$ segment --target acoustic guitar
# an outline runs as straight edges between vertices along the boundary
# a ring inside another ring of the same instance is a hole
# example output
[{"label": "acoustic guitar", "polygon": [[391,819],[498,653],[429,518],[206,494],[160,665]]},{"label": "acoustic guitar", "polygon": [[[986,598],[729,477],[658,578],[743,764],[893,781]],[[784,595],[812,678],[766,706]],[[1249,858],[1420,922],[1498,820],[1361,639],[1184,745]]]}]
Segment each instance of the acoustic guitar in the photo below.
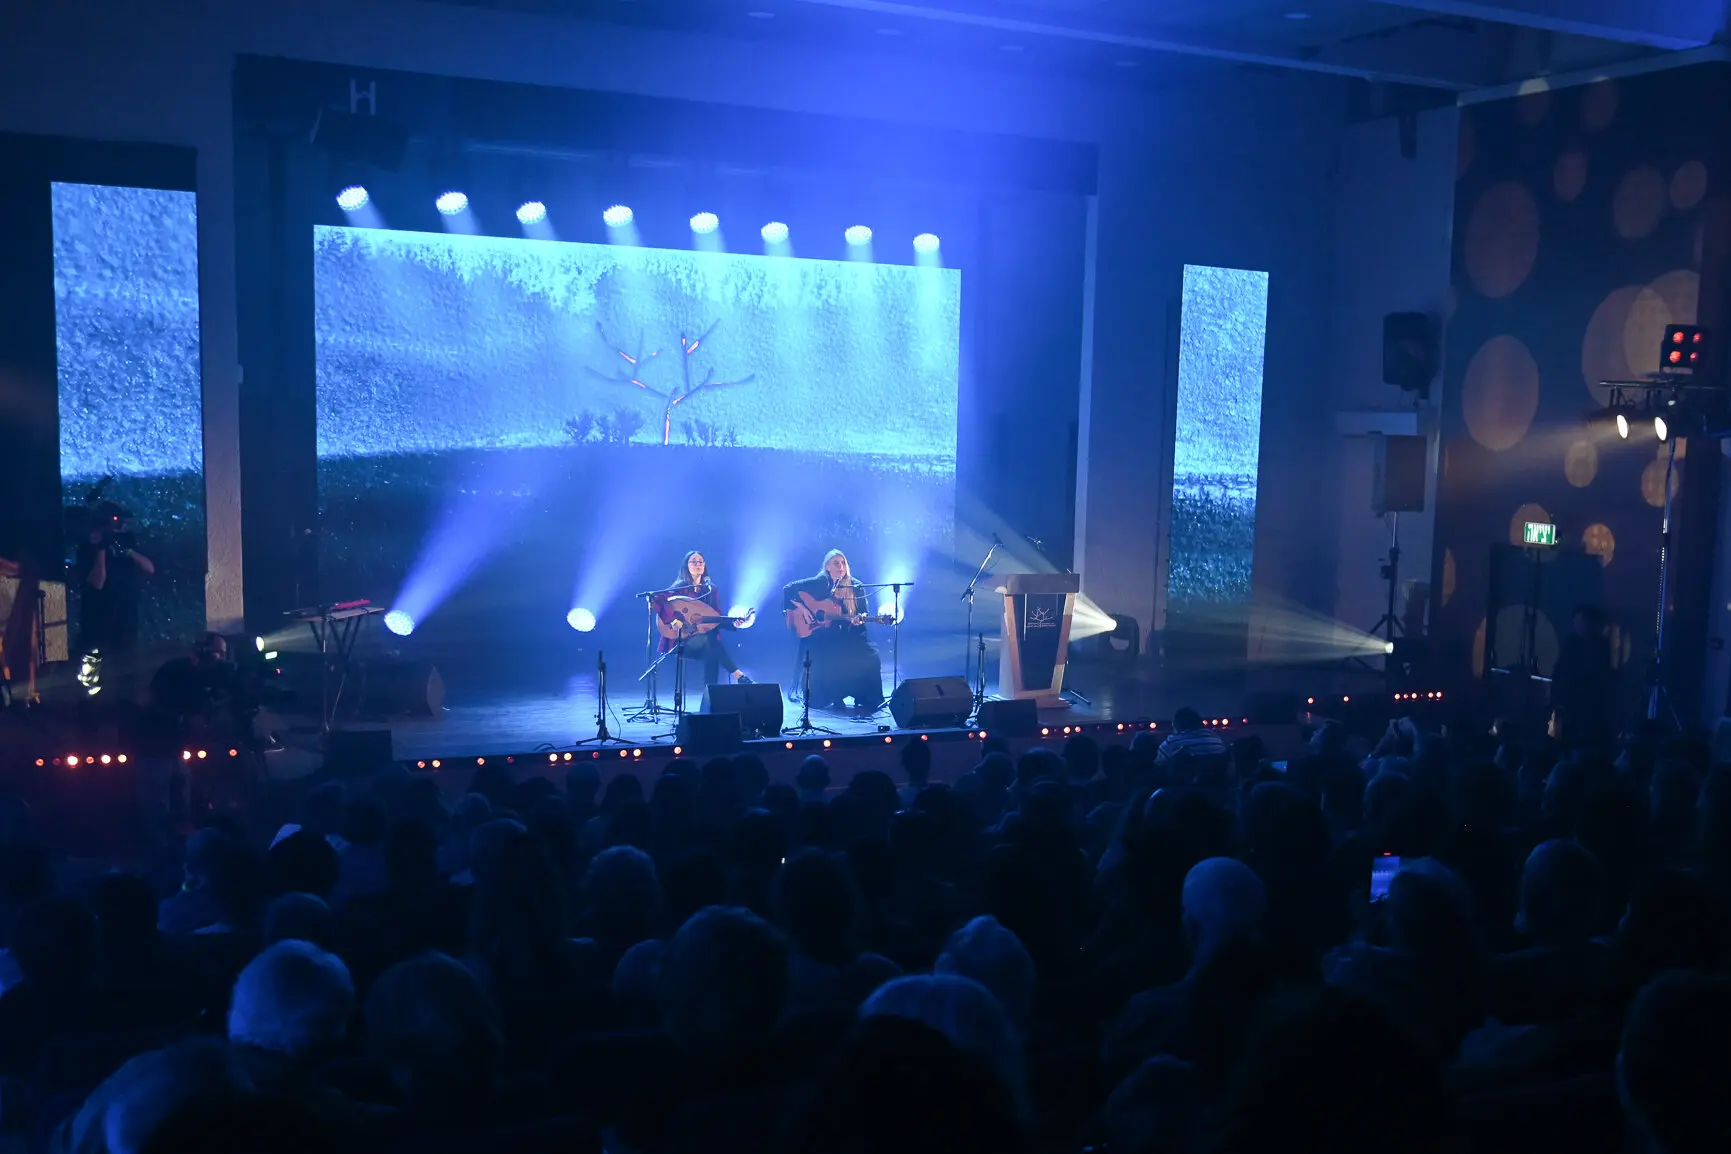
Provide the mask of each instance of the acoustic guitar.
[{"label": "acoustic guitar", "polygon": [[742,616],[717,615],[712,607],[704,601],[689,596],[673,595],[655,601],[657,629],[664,638],[674,641],[712,631],[725,623],[739,627],[748,626],[755,618],[755,609]]},{"label": "acoustic guitar", "polygon": [[785,618],[788,626],[800,639],[808,638],[818,630],[840,624],[893,624],[896,618],[889,614],[871,615],[849,614],[844,606],[834,599],[819,599],[802,590],[797,595],[800,603],[785,610]]}]

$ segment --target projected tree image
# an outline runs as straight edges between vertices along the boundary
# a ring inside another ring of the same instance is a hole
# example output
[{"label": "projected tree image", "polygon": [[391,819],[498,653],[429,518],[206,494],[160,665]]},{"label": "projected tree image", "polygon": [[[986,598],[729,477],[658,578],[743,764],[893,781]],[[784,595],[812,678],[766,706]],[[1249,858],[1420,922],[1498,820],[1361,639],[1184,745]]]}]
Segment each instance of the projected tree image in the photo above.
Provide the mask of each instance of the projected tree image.
[{"label": "projected tree image", "polygon": [[[662,402],[662,445],[670,445],[674,408],[706,390],[722,389],[745,384],[755,379],[755,373],[730,381],[715,381],[715,368],[709,368],[702,380],[693,385],[692,358],[713,333],[720,321],[715,321],[699,336],[693,339],[683,332],[678,336],[681,353],[679,360],[681,383],[673,388],[658,388],[644,381],[649,369],[657,365],[660,351],[652,351],[644,355],[641,337],[635,354],[609,339],[604,327],[597,323],[596,329],[602,340],[627,367],[606,374],[592,368],[589,372],[602,379],[633,387]],[[713,428],[712,424],[692,422],[691,429]],[[715,445],[712,437],[704,443]]]},{"label": "projected tree image", "polygon": [[[461,613],[537,633],[572,609],[573,585],[606,631],[610,595],[667,580],[672,561],[692,547],[707,551],[730,596],[778,596],[781,582],[812,573],[826,548],[852,549],[875,564],[948,546],[954,522],[962,273],[951,269],[468,235],[322,227],[313,229],[321,580],[349,595],[403,606],[405,590],[439,582],[409,600],[421,642]],[[544,616],[518,612],[527,601],[544,607]]]}]

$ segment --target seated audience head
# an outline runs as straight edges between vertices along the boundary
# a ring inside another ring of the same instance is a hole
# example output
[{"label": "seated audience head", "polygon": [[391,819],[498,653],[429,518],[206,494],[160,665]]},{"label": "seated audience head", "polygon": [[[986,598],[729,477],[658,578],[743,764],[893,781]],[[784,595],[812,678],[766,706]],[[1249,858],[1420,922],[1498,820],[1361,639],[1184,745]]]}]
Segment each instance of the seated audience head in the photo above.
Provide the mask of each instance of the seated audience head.
[{"label": "seated audience head", "polygon": [[130,1058],[91,1092],[75,1115],[62,1124],[55,1147],[70,1154],[143,1154],[168,1118],[200,1103],[242,1096],[251,1089],[221,1040],[197,1037]]},{"label": "seated audience head", "polygon": [[1326,861],[1331,845],[1330,834],[1320,808],[1303,790],[1283,782],[1265,782],[1254,786],[1245,800],[1241,819],[1245,856],[1271,884],[1278,884],[1290,871],[1308,871],[1319,867]]},{"label": "seated audience head", "polygon": [[659,975],[663,1024],[680,1049],[704,1063],[725,1063],[756,1050],[767,1041],[781,1015],[787,990],[788,951],[786,942],[774,928],[750,911],[735,907],[710,907],[693,916],[667,943]]},{"label": "seated audience head", "polygon": [[573,764],[566,777],[566,794],[569,801],[592,813],[600,787],[600,770],[593,761],[580,761]]},{"label": "seated audience head", "polygon": [[928,784],[932,765],[932,756],[929,742],[916,735],[905,740],[900,747],[899,754],[901,765],[910,787],[916,790],[923,788]]},{"label": "seated audience head", "polygon": [[795,949],[812,960],[830,964],[844,964],[853,957],[850,938],[858,903],[854,883],[845,862],[834,854],[816,849],[805,849],[788,858],[776,875],[772,897],[777,921]]},{"label": "seated audience head", "polygon": [[73,899],[50,898],[35,903],[23,911],[13,931],[11,946],[12,955],[27,985],[38,990],[53,993],[75,994],[88,988],[96,978],[98,953],[98,932],[95,920],[84,904]]},{"label": "seated audience head", "polygon": [[1266,1023],[1257,1031],[1231,1079],[1222,1137],[1214,1148],[1224,1154],[1264,1154],[1276,1150],[1294,1154],[1336,1154],[1343,1151],[1398,1151],[1402,1154],[1440,1154],[1455,1149],[1452,1109],[1443,1073],[1437,1062],[1378,1009],[1368,1003],[1330,990],[1302,996],[1294,1004],[1271,1007]]},{"label": "seated audience head", "polygon": [[1203,1088],[1194,1067],[1169,1055],[1148,1059],[1113,1090],[1104,1108],[1103,1123],[1109,1151],[1133,1154],[1188,1154],[1194,1147],[1194,1136],[1198,1125]]},{"label": "seated audience head", "polygon": [[1403,864],[1389,884],[1387,907],[1390,942],[1395,948],[1436,963],[1454,966],[1470,966],[1478,957],[1480,947],[1470,892],[1457,874],[1436,859],[1426,858]]},{"label": "seated audience head", "polygon": [[291,1060],[307,1059],[329,1049],[344,1037],[355,1002],[355,990],[348,969],[337,957],[305,941],[280,941],[263,949],[242,971],[234,986],[228,1017],[229,1042]]},{"label": "seated audience head", "polygon": [[1643,880],[1634,890],[1616,936],[1616,985],[1623,996],[1629,997],[1659,974],[1671,969],[1716,972],[1731,969],[1731,916],[1719,891],[1705,877],[1693,871],[1660,870]]},{"label": "seated audience head", "polygon": [[1413,792],[1412,779],[1404,772],[1381,768],[1366,784],[1363,797],[1363,819],[1365,824],[1374,829],[1381,829],[1387,826],[1407,803]]},{"label": "seated audience head", "polygon": [[1597,930],[1605,880],[1604,872],[1591,852],[1572,841],[1554,839],[1540,844],[1529,854],[1521,874],[1516,929],[1539,944],[1572,944],[1589,940]]},{"label": "seated audience head", "polygon": [[113,962],[140,963],[155,946],[157,938],[157,901],[150,883],[136,874],[114,871],[103,876],[92,890],[90,904],[96,920],[102,954]]},{"label": "seated audience head", "polygon": [[446,1095],[489,1095],[504,1043],[493,1005],[471,970],[443,954],[429,953],[391,966],[374,983],[365,1001],[364,1016],[367,1045],[389,1072],[399,1091],[412,1103],[436,1104]]},{"label": "seated audience head", "polygon": [[1225,857],[1213,857],[1199,862],[1187,872],[1182,889],[1183,926],[1193,957],[1199,964],[1229,945],[1258,942],[1262,937],[1267,911],[1267,902],[1264,884],[1257,874],[1241,861]]},{"label": "seated audience head", "polygon": [[940,1031],[901,1016],[879,1015],[863,1019],[846,1038],[833,1059],[806,1092],[795,1099],[774,1149],[782,1154],[984,1154],[1024,1154],[1032,1148],[1019,1123],[1015,1101],[988,1065],[959,1047]]},{"label": "seated audience head", "polygon": [[388,832],[389,824],[385,808],[375,798],[365,797],[350,801],[344,808],[340,833],[345,840],[354,845],[383,845]]},{"label": "seated audience head", "polygon": [[963,1051],[990,1068],[1015,1101],[1021,1102],[1025,1083],[1024,1045],[1002,1004],[983,986],[968,978],[948,974],[904,976],[882,985],[861,1007],[861,1018],[885,1015],[910,1019],[937,1030]]},{"label": "seated audience head", "polygon": [[827,763],[820,755],[813,754],[806,757],[797,771],[795,781],[801,795],[808,798],[822,794],[829,786],[831,782],[830,772]]},{"label": "seated audience head", "polygon": [[1100,746],[1091,738],[1082,734],[1078,734],[1065,741],[1062,756],[1067,768],[1069,779],[1076,783],[1088,783],[1099,773],[1101,755]]},{"label": "seated audience head", "polygon": [[433,827],[423,820],[408,819],[393,823],[386,844],[386,867],[390,888],[400,893],[420,892],[439,884],[438,839]]},{"label": "seated audience head", "polygon": [[336,887],[341,869],[338,853],[328,840],[303,828],[279,840],[266,852],[266,884],[271,895],[302,893],[328,899]]},{"label": "seated audience head", "polygon": [[699,847],[684,851],[670,861],[660,875],[662,892],[664,924],[675,930],[701,909],[725,904],[728,889],[726,863],[718,853],[711,849]]},{"label": "seated audience head", "polygon": [[303,797],[299,810],[301,827],[319,838],[339,833],[344,811],[348,797],[346,789],[341,781],[327,781],[312,789]]},{"label": "seated audience head", "polygon": [[267,945],[275,942],[294,940],[303,941],[327,950],[333,947],[335,936],[334,918],[329,907],[322,898],[310,893],[286,893],[274,898],[266,910],[265,925],[265,941]]},{"label": "seated audience head", "polygon": [[196,891],[209,889],[213,878],[221,871],[232,837],[225,829],[212,826],[198,829],[187,839],[183,856],[183,888]]},{"label": "seated audience head", "polygon": [[1175,731],[1180,733],[1196,731],[1203,728],[1203,720],[1199,712],[1194,707],[1184,706],[1175,711],[1173,718],[1173,727]]},{"label": "seated audience head", "polygon": [[1036,995],[1037,975],[1033,959],[1016,935],[988,915],[973,919],[951,935],[934,967],[934,973],[971,979],[993,994],[1003,1007],[1013,1025],[1025,1034],[1031,1022]]},{"label": "seated audience head", "polygon": [[1731,977],[1674,971],[1660,976],[1638,994],[1626,1019],[1617,1064],[1618,1087],[1628,1121],[1641,1149],[1651,1154],[1716,1154],[1731,1148],[1731,1099],[1725,1092],[1731,1081]]},{"label": "seated audience head", "polygon": [[655,936],[659,927],[662,899],[661,888],[652,858],[640,849],[628,846],[616,846],[600,852],[590,863],[584,881],[591,931],[604,945],[613,944],[628,946]]}]

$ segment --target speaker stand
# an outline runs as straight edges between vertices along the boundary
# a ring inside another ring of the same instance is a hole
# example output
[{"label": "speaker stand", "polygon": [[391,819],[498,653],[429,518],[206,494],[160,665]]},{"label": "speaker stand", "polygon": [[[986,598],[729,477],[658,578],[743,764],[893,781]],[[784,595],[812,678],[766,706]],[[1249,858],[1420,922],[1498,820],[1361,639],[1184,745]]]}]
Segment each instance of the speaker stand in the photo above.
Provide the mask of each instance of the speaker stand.
[{"label": "speaker stand", "polygon": [[[1396,613],[1401,551],[1399,533],[1399,511],[1389,513],[1391,538],[1387,556],[1380,566],[1379,573],[1386,585],[1386,601],[1384,613],[1367,632],[1383,641],[1384,668],[1380,671],[1392,687],[1397,666],[1394,654],[1390,651],[1397,638],[1405,636],[1405,628]],[[1380,672],[1363,657],[1355,657],[1348,659],[1372,673]]]},{"label": "speaker stand", "polygon": [[784,735],[806,736],[815,734],[838,735],[838,731],[815,725],[811,717],[811,692],[810,688],[811,672],[811,659],[809,646],[803,660],[801,677],[802,709],[800,722],[795,726],[782,729]]}]

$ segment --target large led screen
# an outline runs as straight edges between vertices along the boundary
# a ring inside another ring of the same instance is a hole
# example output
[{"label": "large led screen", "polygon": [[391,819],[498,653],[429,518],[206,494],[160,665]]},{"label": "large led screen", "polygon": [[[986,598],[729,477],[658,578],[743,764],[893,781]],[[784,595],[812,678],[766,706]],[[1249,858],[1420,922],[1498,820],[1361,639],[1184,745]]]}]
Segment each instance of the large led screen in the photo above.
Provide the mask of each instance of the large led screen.
[{"label": "large led screen", "polygon": [[923,556],[948,547],[954,512],[961,275],[956,270],[521,239],[319,226],[314,234],[321,574],[328,597],[365,596],[397,607],[399,624],[424,626],[456,606],[496,613],[507,633],[563,626],[569,612],[640,619],[630,594],[671,582],[685,550],[702,550],[728,605],[778,611],[781,583],[817,572],[826,549],[847,550],[860,577],[910,581]]},{"label": "large led screen", "polygon": [[52,191],[60,466],[69,537],[78,533],[90,498],[113,500],[132,515],[138,549],[155,565],[156,575],[142,585],[139,629],[142,643],[184,641],[205,624],[204,582],[207,556],[203,478],[196,196],[192,192],[56,182]]},{"label": "large led screen", "polygon": [[1246,603],[1251,596],[1269,277],[1267,272],[1185,265],[1183,278],[1168,584],[1168,607],[1181,611],[1187,606]]}]

